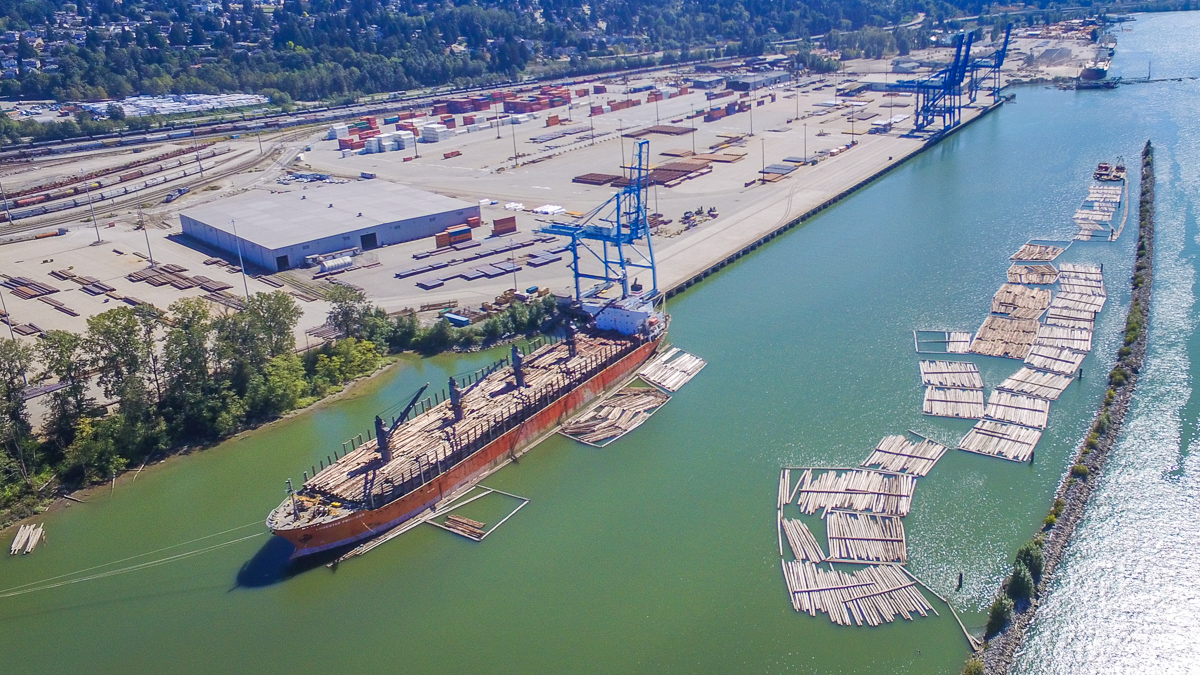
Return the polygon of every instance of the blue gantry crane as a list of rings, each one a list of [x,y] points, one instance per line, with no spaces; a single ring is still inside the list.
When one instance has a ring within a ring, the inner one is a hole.
[[[1006,57],[1009,43],[1012,25],[1008,24],[1006,28],[1001,46],[991,53],[971,61],[969,66],[970,78],[968,85],[969,101],[974,103],[980,90],[986,85],[993,100],[997,99],[1001,88],[1000,71]]]
[[[645,298],[657,295],[657,274],[648,218],[649,156],[649,142],[643,138],[635,141],[628,184],[608,200],[590,212],[570,222],[552,222],[538,229],[542,232],[570,238],[568,247],[572,255],[571,268],[574,274],[575,296],[577,301],[619,282],[624,298],[631,294],[631,274],[643,269],[649,273],[651,286],[648,291],[634,286],[633,292],[641,292]],[[591,280],[599,283],[584,289],[582,280]]]

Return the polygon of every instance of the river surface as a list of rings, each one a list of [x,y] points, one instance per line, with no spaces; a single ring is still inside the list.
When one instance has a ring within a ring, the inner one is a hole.
[[[1019,88],[1016,99],[847,200],[671,301],[672,341],[711,364],[642,428],[602,450],[554,437],[485,482],[532,501],[482,544],[425,525],[333,570],[286,568],[261,522],[294,479],[420,385],[480,367],[500,353],[410,360],[342,400],[161,466],[44,518],[50,542],[31,556],[0,559],[0,656],[4,672],[647,672],[956,673],[969,649],[946,605],[930,597],[940,615],[873,628],[847,628],[791,611],[782,579],[774,523],[778,472],[781,465],[853,466],[883,437],[913,429],[953,446],[970,423],[923,417],[913,328],[977,329],[1016,249],[1030,238],[1065,239],[1096,163],[1123,155],[1133,168],[1147,136],[1160,147],[1160,246],[1149,365],[1127,433],[1140,439],[1120,447],[1029,650],[1023,672],[1097,672],[1099,662],[1135,669],[1138,654],[1187,663],[1196,643],[1182,638],[1197,620],[1189,501],[1196,488],[1189,448],[1200,407],[1190,399],[1195,233],[1191,201],[1199,159],[1195,130],[1199,84],[1189,81],[1080,92]],[[1136,227],[1115,243],[1075,243],[1059,261],[1103,263],[1110,293],[1082,379],[1058,400],[1032,466],[951,451],[918,486],[907,528],[911,571],[948,599],[975,632],[1017,546],[1034,534],[1103,393],[1103,378],[1119,345]],[[1200,73],[1200,63],[1186,62],[1199,15],[1140,17],[1132,33],[1122,33],[1117,65],[1143,74],[1151,50],[1156,75]],[[979,364],[989,389],[1019,368],[1016,361],[968,356]],[[472,516],[492,523],[512,505],[483,499]],[[23,594],[18,587],[94,568],[50,582],[81,581]],[[1120,632],[1146,633],[1135,646]]]

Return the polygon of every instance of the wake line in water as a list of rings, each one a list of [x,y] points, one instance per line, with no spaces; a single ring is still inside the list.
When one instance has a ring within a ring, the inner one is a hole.
[[[261,524],[260,520],[219,532],[110,562],[0,590],[0,599],[58,587],[71,584],[119,575],[187,558],[261,536],[266,532],[261,532],[159,559],[84,577],[70,578],[95,570],[141,558],[209,539]]]

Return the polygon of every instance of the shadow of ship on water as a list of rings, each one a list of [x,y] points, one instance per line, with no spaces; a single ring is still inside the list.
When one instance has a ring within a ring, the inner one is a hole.
[[[351,545],[344,546],[314,554],[307,555],[293,560],[291,556],[295,549],[292,543],[281,537],[273,536],[238,570],[234,588],[261,588],[280,583],[300,574],[328,564],[344,553]]]

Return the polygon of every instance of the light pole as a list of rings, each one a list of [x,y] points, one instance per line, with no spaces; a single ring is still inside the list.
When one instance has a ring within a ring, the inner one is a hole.
[[[0,198],[3,198],[4,204],[4,209],[7,216],[8,222],[12,223],[12,215],[9,206],[6,194],[2,185],[0,182]]]
[[[89,209],[96,234],[96,240],[92,245],[99,245],[103,243],[100,234],[97,223],[91,198],[90,197],[90,181],[85,183],[85,192],[87,196]]]
[[[231,219],[231,225],[233,229],[235,239],[237,243],[237,248],[239,259],[239,266],[244,286],[244,290],[247,301],[249,299],[248,284],[246,277],[244,262],[240,237],[237,235],[236,221]]]
[[[139,223],[145,236],[151,267],[153,267],[157,264],[154,261],[151,246],[143,216],[143,212],[141,204],[138,205]]]
[[[8,314],[3,292],[0,290],[0,309],[2,309],[4,313],[10,334],[10,338],[15,342],[16,338],[13,328],[13,318]]]
[[[803,144],[804,150],[804,159],[807,164],[809,159],[807,153],[807,122],[803,123],[804,145]]]
[[[619,119],[618,122],[618,134],[621,150],[621,161],[622,177],[625,177],[625,159],[623,145],[623,134],[621,133],[623,128],[623,120]]]
[[[514,164],[514,168],[516,168],[518,160],[518,156],[517,143],[515,133],[515,124],[510,123],[510,127],[512,131],[512,135],[514,154],[513,158]]]
[[[760,139],[762,151],[761,159],[762,161],[761,181],[764,185],[766,181],[765,162],[765,138]]]

